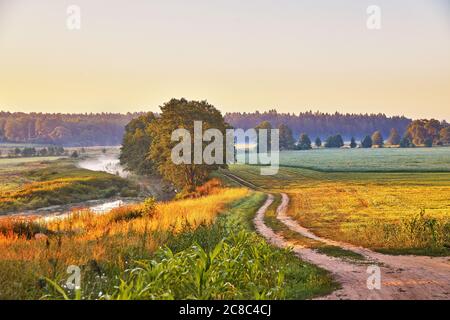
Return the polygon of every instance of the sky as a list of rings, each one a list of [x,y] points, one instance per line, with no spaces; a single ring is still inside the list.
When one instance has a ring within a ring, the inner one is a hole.
[[[309,0],[93,0],[0,0],[0,110],[31,112],[59,112],[63,113],[157,111],[159,106],[172,98],[207,100],[224,112],[275,109],[280,112],[321,111],[325,112],[380,113],[418,118],[450,119],[450,0]],[[381,30],[367,29],[368,5],[377,5],[381,10]],[[81,10],[81,30],[68,30],[68,5],[77,5]]]

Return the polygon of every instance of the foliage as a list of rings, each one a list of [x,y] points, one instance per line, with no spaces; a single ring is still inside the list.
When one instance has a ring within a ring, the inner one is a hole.
[[[440,122],[434,119],[427,120],[427,119],[413,121],[408,127],[406,132],[410,138],[413,144],[418,145],[426,145],[428,146],[442,142],[448,141],[446,134],[447,130],[449,130],[449,124],[445,122]]]
[[[340,148],[345,145],[344,144],[342,137],[339,133],[338,135],[330,136],[326,139],[325,146],[325,148]]]
[[[320,148],[322,146],[322,142],[320,138],[321,137],[317,137],[315,140],[315,144],[317,148],[318,147]]]
[[[364,148],[371,148],[373,144],[372,139],[368,134],[367,136],[365,136],[361,143],[361,147]]]
[[[286,125],[281,123],[278,127],[279,133],[279,146],[280,150],[290,150],[295,149],[295,139],[293,138],[293,134],[291,129]]]
[[[236,128],[248,129],[253,128],[263,121],[269,121],[274,127],[278,127],[281,123],[287,125],[293,132],[294,136],[298,136],[303,132],[314,137],[318,136],[325,137],[333,135],[337,132],[341,133],[345,139],[350,139],[351,136],[360,137],[369,132],[380,130],[384,136],[388,136],[391,128],[396,128],[398,131],[403,133],[411,122],[408,118],[396,116],[392,117],[388,117],[383,114],[351,114],[314,112],[310,111],[297,113],[281,113],[274,110],[270,110],[266,112],[241,113],[241,112],[225,113],[225,120],[231,125]]]
[[[183,128],[190,133],[190,141],[187,141],[188,146],[193,150],[194,130],[194,121],[202,121],[202,133],[208,129],[217,129],[225,136],[225,130],[229,127],[225,122],[220,112],[213,106],[205,101],[188,101],[185,99],[172,99],[161,107],[161,115],[157,120],[151,123],[150,128],[152,133],[153,141],[150,148],[150,155],[156,166],[159,173],[166,179],[175,184],[178,188],[183,189],[192,190],[206,181],[210,173],[215,170],[226,167],[226,163],[225,159],[221,159],[223,164],[207,164],[203,163],[199,164],[194,163],[194,152],[191,152],[186,156],[190,156],[190,164],[175,164],[172,160],[171,154],[174,147],[181,142],[176,141],[172,141],[172,133],[177,129]],[[202,151],[210,143],[202,142]],[[226,142],[222,140],[224,149],[226,146]],[[225,149],[223,155],[225,158]]]
[[[300,150],[308,150],[312,149],[310,137],[309,139],[308,135],[303,133],[300,137],[298,142],[297,147]]]
[[[126,168],[139,174],[149,174],[155,171],[153,163],[149,156],[150,148],[152,139],[151,135],[150,124],[157,119],[153,113],[149,112],[148,114],[142,115],[128,123],[125,128],[125,133],[123,139],[120,156],[120,163]]]
[[[393,145],[399,145],[401,140],[400,136],[397,130],[398,129],[392,128],[390,132],[390,134],[388,140],[387,139],[388,144]]]
[[[351,140],[350,144],[350,148],[352,148],[352,149],[357,147],[357,145],[354,137],[352,137]]]
[[[0,112],[0,142],[18,142],[27,143],[50,144],[69,146],[87,146],[100,145],[104,146],[115,145],[119,145],[122,139],[125,124],[134,118],[142,114],[139,113],[129,113],[125,115],[109,113],[95,114],[64,114],[26,113],[18,112],[14,113],[6,112]]]
[[[384,144],[384,140],[382,135],[380,131],[375,131],[372,136],[371,138],[372,142],[372,145],[375,146],[382,147]]]

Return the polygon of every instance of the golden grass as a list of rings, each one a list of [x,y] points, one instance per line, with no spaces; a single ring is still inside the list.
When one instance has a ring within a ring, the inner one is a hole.
[[[0,233],[0,281],[2,285],[0,289],[0,298],[20,298],[39,297],[42,293],[35,283],[39,277],[48,277],[54,279],[60,277],[66,277],[66,268],[70,265],[86,266],[92,263],[105,265],[116,270],[122,270],[126,268],[128,263],[136,257],[142,258],[150,255],[163,244],[171,234],[179,232],[186,228],[195,228],[203,224],[209,225],[228,204],[249,194],[247,189],[234,189],[224,188],[211,195],[195,199],[189,199],[157,204],[154,214],[129,220],[118,220],[113,218],[119,215],[124,215],[132,211],[141,209],[139,205],[123,207],[106,214],[98,215],[88,211],[73,212],[67,219],[54,219],[47,222],[39,222],[39,226],[48,234],[48,238],[39,234],[29,239],[24,235],[13,232],[6,232]],[[0,220],[0,227],[14,224],[15,222],[5,218]],[[16,285],[21,287],[18,291]]]

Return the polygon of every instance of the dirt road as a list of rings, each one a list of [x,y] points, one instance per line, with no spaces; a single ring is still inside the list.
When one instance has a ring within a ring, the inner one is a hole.
[[[450,300],[450,257],[395,256],[380,254],[367,249],[318,237],[307,229],[301,226],[286,214],[289,201],[287,194],[282,194],[282,202],[277,209],[277,218],[290,229],[306,237],[358,253],[364,256],[367,261],[363,263],[354,261],[345,260],[321,254],[314,250],[297,245],[277,234],[264,223],[264,215],[268,208],[274,202],[274,197],[269,194],[265,203],[258,211],[254,221],[257,230],[269,242],[278,247],[291,247],[297,256],[303,259],[331,272],[337,282],[341,284],[342,288],[321,299],[441,299]],[[373,267],[380,269],[381,289],[368,289],[368,278],[373,279]]]

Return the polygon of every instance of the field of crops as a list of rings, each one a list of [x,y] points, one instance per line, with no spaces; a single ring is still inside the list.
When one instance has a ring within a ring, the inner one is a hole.
[[[305,151],[285,151],[280,153],[280,165],[287,166],[312,169],[329,172],[345,171],[366,172],[450,172],[450,147],[437,147],[433,148],[400,148],[356,149],[317,149]]]

